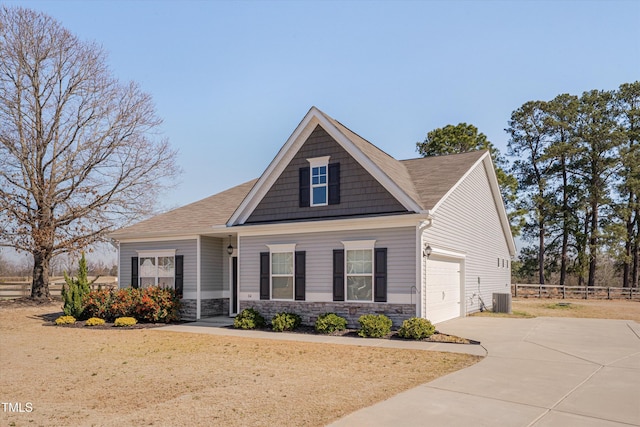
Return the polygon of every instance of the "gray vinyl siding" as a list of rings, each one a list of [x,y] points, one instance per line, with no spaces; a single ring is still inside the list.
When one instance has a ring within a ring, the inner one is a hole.
[[[183,240],[131,243],[120,243],[120,261],[119,286],[123,288],[131,286],[131,258],[139,256],[137,251],[148,250],[176,250],[176,255],[184,255],[184,292],[196,292],[196,255],[197,241],[195,240]]]
[[[382,214],[406,212],[405,208],[375,179],[354,159],[322,128],[318,126],[309,137],[249,217],[247,223],[269,222],[342,216]],[[307,159],[324,156],[330,156],[329,163],[340,163],[340,204],[317,207],[299,207],[299,168],[310,166]]]
[[[223,291],[223,264],[222,249],[223,243],[222,239],[202,236],[201,239],[201,291]]]
[[[415,227],[374,230],[362,230],[346,232],[332,232],[252,237],[240,237],[240,293],[251,293],[254,300],[259,298],[259,253],[269,251],[267,245],[296,243],[296,251],[306,251],[306,293],[324,293],[327,301],[332,301],[333,261],[333,250],[345,248],[340,241],[359,240],[376,240],[375,248],[388,248],[387,269],[388,295],[403,295],[409,298],[415,285],[416,273]]]
[[[436,211],[433,225],[424,231],[424,242],[435,248],[441,248],[466,254],[464,265],[465,276],[464,278],[465,288],[461,296],[467,313],[478,311],[480,307],[479,294],[487,307],[492,307],[492,292],[510,292],[510,271],[511,263],[508,245],[501,224],[496,203],[490,188],[484,163],[480,163],[443,203]],[[509,268],[496,265],[498,258],[509,260]],[[480,286],[477,284],[480,277]]]

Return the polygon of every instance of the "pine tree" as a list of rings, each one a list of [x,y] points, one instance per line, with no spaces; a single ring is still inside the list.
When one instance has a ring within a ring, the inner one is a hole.
[[[63,312],[67,315],[77,318],[81,318],[84,310],[83,301],[84,296],[90,292],[90,286],[97,278],[90,282],[88,279],[88,269],[84,253],[83,252],[79,263],[78,273],[75,278],[71,278],[65,270],[64,275],[66,284],[63,285],[62,296],[64,303]]]

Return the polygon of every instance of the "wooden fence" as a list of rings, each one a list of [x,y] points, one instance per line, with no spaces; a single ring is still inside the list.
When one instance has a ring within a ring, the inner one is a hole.
[[[531,298],[552,298],[563,299],[567,298],[576,299],[619,299],[640,300],[640,288],[605,287],[570,286],[550,285],[528,284],[511,284],[512,297]]]
[[[31,295],[31,282],[27,280],[18,278],[5,278],[0,281],[0,299],[10,299],[14,298],[27,297]],[[92,290],[101,289],[113,289],[117,288],[117,283],[112,278],[103,280],[100,279],[91,285]],[[49,287],[50,294],[53,296],[60,296],[64,281],[55,280],[50,282]]]

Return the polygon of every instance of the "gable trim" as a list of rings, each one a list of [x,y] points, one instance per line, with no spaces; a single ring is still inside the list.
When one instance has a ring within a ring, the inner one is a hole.
[[[416,212],[421,212],[422,208],[418,202],[411,197],[396,183],[388,176],[370,159],[343,133],[326,118],[322,112],[313,106],[299,124],[248,194],[227,222],[228,226],[244,224],[267,193],[316,127],[320,125],[340,146],[362,166],[395,198],[409,211]]]

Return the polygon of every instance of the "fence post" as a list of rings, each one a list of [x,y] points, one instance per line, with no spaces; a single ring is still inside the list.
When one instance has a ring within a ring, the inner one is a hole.
[[[539,299],[541,299],[542,290],[542,286],[540,283],[539,288]]]
[[[607,298],[608,300],[612,299],[610,297],[610,287],[607,287]]]
[[[518,295],[518,285],[519,284],[515,283],[514,288],[514,297],[518,298],[517,297]]]
[[[566,285],[563,285],[562,288],[562,298],[565,299],[566,297]]]

